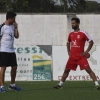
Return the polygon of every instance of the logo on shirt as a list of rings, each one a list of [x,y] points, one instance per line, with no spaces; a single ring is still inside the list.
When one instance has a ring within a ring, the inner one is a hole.
[[[78,40],[80,37],[80,35],[77,35]]]
[[[79,47],[76,40],[71,42],[72,43],[71,47],[76,47],[80,48],[80,45]]]
[[[13,34],[11,33],[9,33],[9,35],[12,39],[13,38]]]
[[[72,41],[72,45],[77,45],[76,39],[75,41]]]

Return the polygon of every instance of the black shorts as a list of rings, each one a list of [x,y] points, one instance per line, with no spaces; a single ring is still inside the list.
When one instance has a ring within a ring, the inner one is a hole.
[[[15,52],[13,53],[4,52],[0,52],[0,67],[4,67],[13,66],[11,67],[16,66],[17,66],[17,61]]]

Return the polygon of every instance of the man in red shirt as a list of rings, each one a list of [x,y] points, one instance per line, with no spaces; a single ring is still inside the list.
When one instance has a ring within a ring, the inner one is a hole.
[[[58,85],[53,88],[58,89],[59,89],[63,87],[63,84],[67,77],[68,77],[70,70],[74,70],[74,72],[79,64],[81,70],[84,70],[82,69],[86,70],[86,71],[90,76],[94,82],[95,84],[95,89],[100,90],[100,87],[95,74],[90,67],[86,57],[85,55],[87,55],[87,54],[91,49],[93,45],[93,41],[89,35],[89,34],[79,29],[79,26],[80,22],[79,18],[73,18],[71,19],[72,23],[72,29],[74,29],[74,31],[70,32],[68,37],[67,48],[68,53],[69,57],[68,61],[66,65],[66,67],[63,74],[62,78]],[[86,51],[84,51],[85,42],[88,41],[89,43],[89,45]]]

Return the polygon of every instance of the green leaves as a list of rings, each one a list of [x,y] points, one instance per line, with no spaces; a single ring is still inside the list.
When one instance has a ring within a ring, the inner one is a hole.
[[[95,13],[99,11],[100,11],[99,8],[100,10],[99,4],[97,2],[93,1],[87,1],[86,4],[87,2],[87,6],[85,12],[95,12]]]
[[[0,0],[0,12],[4,12],[6,9],[4,8],[6,8],[5,4],[6,4],[4,0]]]
[[[62,13],[77,12],[75,13],[79,12],[83,13],[88,12],[100,12],[100,4],[98,4],[98,3],[94,1],[78,0],[0,0],[0,12],[4,12],[11,11],[23,13]],[[57,3],[58,2],[60,3]]]
[[[68,12],[71,11],[76,12],[83,11],[85,9],[86,5],[86,1],[84,0],[60,0],[63,4],[64,8],[64,12]]]

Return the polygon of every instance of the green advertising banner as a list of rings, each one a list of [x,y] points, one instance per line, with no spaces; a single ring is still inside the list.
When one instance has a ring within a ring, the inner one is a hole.
[[[33,60],[33,80],[51,80],[51,60]]]
[[[51,80],[51,60],[33,60],[33,80]]]

